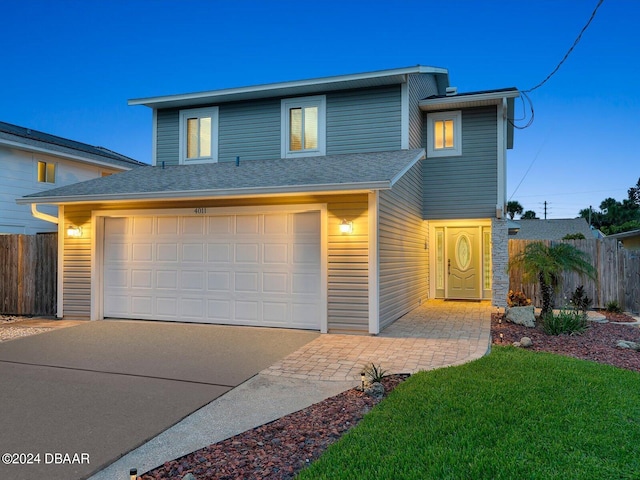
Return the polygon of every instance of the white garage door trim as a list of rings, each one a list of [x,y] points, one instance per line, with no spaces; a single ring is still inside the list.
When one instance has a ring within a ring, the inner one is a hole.
[[[327,209],[326,204],[309,204],[307,205],[288,205],[268,206],[199,208],[132,210],[108,210],[94,211],[92,215],[92,223],[95,234],[91,236],[93,245],[91,262],[92,266],[92,295],[91,316],[93,320],[103,319],[105,311],[104,307],[105,275],[104,258],[105,218],[128,217],[142,216],[146,217],[179,216],[204,216],[241,215],[254,214],[319,212],[320,216],[320,300],[319,304],[320,324],[320,332],[327,333],[327,236],[326,232],[327,218]]]

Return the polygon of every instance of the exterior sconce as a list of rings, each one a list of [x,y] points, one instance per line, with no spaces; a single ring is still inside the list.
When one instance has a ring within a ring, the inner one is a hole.
[[[130,480],[137,480],[138,476],[137,475],[137,469],[135,468],[131,468],[129,472]]]
[[[72,225],[67,228],[67,236],[71,238],[78,238],[82,237],[82,227],[78,227]]]
[[[345,219],[340,223],[339,229],[340,227],[340,232],[343,234],[351,234],[353,231],[353,222],[352,222]]]

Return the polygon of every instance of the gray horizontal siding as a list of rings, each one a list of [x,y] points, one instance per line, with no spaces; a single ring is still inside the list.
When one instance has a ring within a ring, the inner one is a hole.
[[[378,220],[379,278],[379,302],[380,328],[382,329],[418,305],[422,299],[426,299],[428,294],[428,278],[427,223],[422,218],[421,212],[422,202],[422,171],[420,161],[396,183],[391,190],[380,192]]]
[[[413,149],[422,147],[424,116],[418,105],[419,101],[432,95],[437,95],[438,93],[436,81],[433,75],[429,74],[410,74],[408,78],[407,86],[409,106],[409,148]]]
[[[83,230],[83,238],[64,238],[63,263],[59,268],[63,268],[63,314],[65,318],[90,318],[91,310],[91,239],[92,235],[91,210],[87,207],[70,207],[65,208],[65,224],[81,226]]]
[[[234,161],[238,155],[243,160],[253,160],[276,159],[281,158],[281,103],[280,98],[225,105],[219,106],[219,162]]]
[[[179,110],[175,109],[169,110],[159,110],[157,113],[156,138],[156,164],[161,166],[164,161],[166,166],[179,164]]]
[[[496,107],[462,110],[462,156],[427,158],[423,163],[424,194],[423,215],[425,219],[479,218],[494,217],[497,200],[497,112]],[[427,133],[425,128],[423,141],[425,146]]]
[[[348,91],[327,94],[327,155],[336,154],[362,152],[385,151],[401,148],[401,94],[399,85],[387,87]]]

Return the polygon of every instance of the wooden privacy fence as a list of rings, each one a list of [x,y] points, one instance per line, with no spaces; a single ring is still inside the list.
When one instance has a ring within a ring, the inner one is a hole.
[[[0,235],[0,314],[25,315],[41,315],[50,316],[56,314],[57,287],[57,233],[33,235]]]
[[[586,295],[593,300],[592,307],[597,308],[605,308],[608,302],[616,301],[623,310],[635,313],[640,313],[640,251],[628,250],[619,246],[616,239],[605,238],[601,239],[569,240],[563,241],[542,241],[547,245],[554,243],[569,243],[587,254],[587,260],[597,269],[597,281],[571,273],[564,273],[561,288],[555,295],[554,304],[558,308],[567,305],[572,294],[578,286],[584,285]],[[523,291],[537,307],[541,307],[542,300],[538,281],[533,284],[524,284],[522,277],[522,270],[513,268],[510,272],[510,289]],[[524,249],[527,245],[535,240],[519,240],[509,239],[509,256],[510,260]]]

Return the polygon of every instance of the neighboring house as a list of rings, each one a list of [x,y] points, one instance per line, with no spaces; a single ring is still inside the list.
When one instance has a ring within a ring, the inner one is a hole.
[[[616,234],[608,235],[607,238],[613,238],[618,239],[619,243],[621,243],[624,248],[630,250],[640,250],[640,229],[634,230]]]
[[[300,328],[336,332],[345,331],[375,334],[428,298],[491,300],[504,305],[508,288],[505,166],[507,150],[513,143],[513,101],[519,94],[516,88],[461,94],[449,87],[448,71],[441,68],[419,66],[392,70],[204,92],[131,100],[130,105],[145,105],[153,110],[153,166],[25,197],[18,202],[60,204],[66,227],[82,227],[81,238],[60,237],[65,269],[61,279],[58,316],[101,319],[106,317]]]
[[[29,205],[16,205],[16,199],[26,195],[128,170],[144,164],[101,147],[96,147],[26,128],[0,122],[0,164],[3,168],[0,172],[0,234],[30,234],[58,231],[57,224],[35,217],[32,213]],[[57,207],[45,206],[40,211],[44,218],[57,217]]]
[[[597,230],[592,230],[587,221],[583,218],[574,218],[572,219],[526,219],[514,220],[509,229],[510,238],[521,240],[562,240],[566,235],[582,234],[587,239],[597,238]]]

